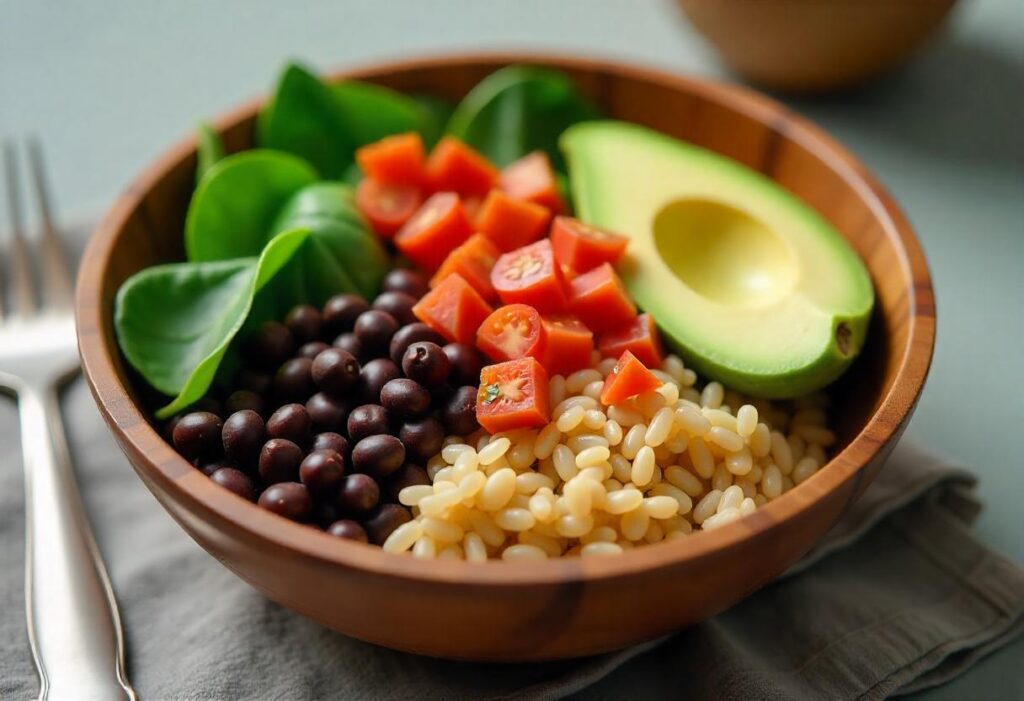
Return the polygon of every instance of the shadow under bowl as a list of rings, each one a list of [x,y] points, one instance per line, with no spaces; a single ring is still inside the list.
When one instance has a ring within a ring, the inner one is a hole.
[[[421,561],[333,537],[267,512],[216,485],[175,452],[150,422],[139,385],[119,353],[113,326],[113,298],[124,280],[144,267],[181,259],[184,217],[194,184],[195,139],[183,139],[148,167],[113,205],[91,238],[80,272],[75,306],[84,373],[103,415],[138,475],[170,514],[204,549],[268,597],[346,635],[397,649],[446,658],[512,661],[580,656],[618,648],[676,630],[716,614],[766,584],[806,553],[872,481],[907,423],[925,381],[934,343],[933,295],[925,259],[910,226],[887,193],[847,151],[814,126],[769,99],[748,90],[614,63],[553,56],[508,54],[451,56],[378,65],[333,76],[362,78],[401,90],[459,98],[488,73],[508,63],[538,63],[562,69],[611,117],[636,122],[716,151],[767,175],[816,209],[840,231],[868,264],[877,294],[876,310],[865,351],[834,392],[839,441],[835,457],[812,478],[744,519],[716,530],[633,550],[617,557],[474,565],[455,561]],[[250,102],[216,121],[229,153],[252,146],[259,101]]]

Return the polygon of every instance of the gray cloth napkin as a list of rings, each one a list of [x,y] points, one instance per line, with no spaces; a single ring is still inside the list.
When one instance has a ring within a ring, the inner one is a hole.
[[[263,699],[496,699],[672,697],[699,699],[873,699],[927,688],[951,679],[1024,629],[1024,569],[979,544],[969,529],[978,510],[971,474],[905,443],[898,446],[878,478],[817,548],[780,579],[721,615],[675,635],[602,656],[575,661],[511,665],[444,662],[383,649],[332,632],[265,599],[204,552],[171,520],[134,474],[103,423],[83,381],[72,383],[64,399],[65,423],[85,501],[119,599],[127,634],[130,678],[143,701]],[[0,470],[0,699],[33,699],[38,691],[24,624],[23,571],[24,512],[23,487],[14,404],[0,397],[0,445],[6,458]],[[616,683],[630,661],[646,671],[642,693],[631,679],[626,690]],[[88,227],[78,227],[73,241],[80,246]],[[1007,698],[1024,698],[1023,684]]]
[[[659,670],[658,686],[647,693],[703,699],[797,698],[872,699],[922,689],[949,680],[1024,628],[1024,570],[987,549],[972,536],[968,525],[978,510],[970,474],[905,443],[898,447],[880,476],[819,547],[781,579],[720,616],[675,635],[615,653],[579,661],[517,665],[472,664],[437,661],[375,647],[329,631],[263,598],[206,554],[177,527],[138,480],[106,430],[82,381],[77,381],[65,398],[66,423],[85,498],[120,599],[128,636],[130,675],[142,699],[533,699],[579,694],[596,698],[609,696],[607,675],[631,660]],[[31,699],[38,690],[23,623],[23,496],[14,407],[0,400],[0,441],[8,457],[0,474],[0,698]]]

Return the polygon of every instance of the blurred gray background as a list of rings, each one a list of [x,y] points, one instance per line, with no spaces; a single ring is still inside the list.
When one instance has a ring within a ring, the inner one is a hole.
[[[151,3],[123,0],[83,3],[0,0],[0,138],[37,134],[43,139],[59,213],[65,222],[95,219],[143,166],[202,119],[268,89],[284,59],[296,56],[321,69],[437,51],[528,48],[611,57],[671,70],[734,80],[668,0],[477,0],[284,3],[280,0]],[[837,136],[878,175],[905,209],[922,240],[933,273],[938,305],[938,343],[929,382],[907,435],[965,463],[979,475],[986,507],[977,528],[988,544],[1024,561],[1024,173],[1024,3],[1019,0],[962,0],[945,31],[909,65],[863,89],[830,98],[781,99]],[[1019,672],[1024,646],[1020,640],[955,683],[929,694],[933,698],[984,698],[985,678]],[[0,231],[6,227],[5,205],[0,202]],[[3,411],[0,420],[13,420],[13,411]],[[18,469],[9,459],[2,469]]]

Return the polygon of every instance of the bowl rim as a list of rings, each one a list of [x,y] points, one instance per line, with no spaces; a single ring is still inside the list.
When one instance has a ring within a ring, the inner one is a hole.
[[[833,492],[855,475],[854,495],[865,468],[878,452],[899,436],[918,399],[930,366],[935,340],[934,295],[927,263],[910,223],[882,185],[848,150],[817,126],[772,99],[748,88],[608,58],[588,58],[549,52],[468,52],[441,53],[364,63],[328,75],[329,79],[366,78],[418,69],[471,64],[528,63],[594,71],[628,79],[639,79],[716,102],[762,123],[821,158],[852,189],[861,195],[896,247],[905,276],[909,278],[907,336],[893,384],[865,425],[843,450],[798,488],[763,506],[745,518],[707,532],[631,550],[613,558],[561,558],[544,561],[507,563],[496,560],[481,564],[450,560],[425,561],[383,552],[377,547],[340,539],[269,512],[217,486],[176,453],[149,421],[116,372],[118,348],[105,344],[103,319],[113,312],[101,305],[100,292],[118,234],[151,189],[167,172],[195,153],[196,136],[182,138],[151,162],[110,207],[90,237],[79,271],[75,302],[76,327],[83,372],[102,415],[130,459],[137,474],[155,494],[156,482],[190,513],[261,549],[284,550],[326,565],[427,584],[454,584],[505,588],[527,585],[562,585],[633,577],[671,566],[680,567],[713,555],[721,555],[749,539],[764,537]],[[220,132],[252,116],[266,98],[258,96],[223,114],[211,123]],[[177,521],[182,519],[165,505]]]

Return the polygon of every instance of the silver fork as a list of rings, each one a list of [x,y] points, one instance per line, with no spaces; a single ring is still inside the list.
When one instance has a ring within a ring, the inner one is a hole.
[[[39,146],[34,140],[28,144],[29,165],[43,223],[39,248],[45,304],[37,303],[33,282],[32,259],[22,227],[17,157],[13,142],[4,142],[5,178],[12,233],[10,241],[10,313],[4,317],[2,265],[0,269],[0,388],[14,394],[18,402],[25,473],[26,509],[26,614],[29,639],[40,682],[39,699],[136,699],[127,679],[124,660],[124,637],[113,591],[84,510],[69,457],[61,419],[58,390],[79,371],[72,311],[72,278],[54,228]]]

